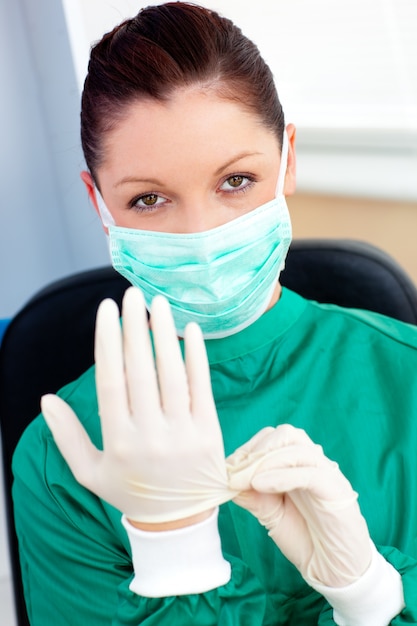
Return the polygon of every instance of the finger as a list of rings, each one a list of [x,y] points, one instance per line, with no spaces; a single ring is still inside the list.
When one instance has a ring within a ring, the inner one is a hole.
[[[139,288],[131,287],[125,291],[122,307],[124,359],[130,409],[131,414],[136,420],[153,415],[160,410],[159,393],[156,372],[144,297]]]
[[[69,405],[58,396],[51,394],[47,394],[41,398],[41,409],[46,422],[51,431],[57,446],[78,482],[89,489],[93,489],[93,484],[95,472],[94,469],[101,454],[92,443],[88,435],[74,412]]]
[[[266,447],[262,449],[258,449],[248,457],[248,463],[256,464],[257,473],[270,469],[281,469],[297,467],[304,467],[308,469],[325,467],[330,469],[338,465],[326,457],[321,446],[314,444],[294,444],[286,447],[270,449]]]
[[[322,470],[315,467],[306,466],[308,467],[294,467],[259,469],[254,475],[251,481],[251,485],[256,491],[264,493],[285,493],[296,489],[307,490],[312,488],[317,483],[319,479],[324,477]]]
[[[277,441],[277,429],[263,429],[251,441],[250,451],[247,447],[245,454],[239,457],[235,456],[233,466],[227,458],[227,465],[232,488],[249,489],[248,485],[253,485],[253,479],[269,470],[276,473],[280,470],[299,467],[309,470],[327,465],[331,468],[332,464],[324,455],[321,447],[314,444],[309,440],[305,443],[280,447],[283,441]],[[276,487],[272,492],[280,492]],[[305,440],[304,436],[298,438]]]
[[[156,296],[153,301],[151,307],[152,328],[153,332],[156,357],[156,362],[161,402],[165,415],[172,417],[184,417],[190,414],[190,400],[184,362],[182,356],[173,319],[168,301],[163,296]]]
[[[317,500],[320,500],[323,504],[332,502],[334,507],[342,508],[356,500],[357,496],[348,481],[334,463],[333,467],[329,465],[319,466],[308,465],[279,468],[259,469],[254,475],[251,481],[252,487],[257,491],[264,493],[289,493],[293,491],[300,490],[307,492]]]
[[[264,457],[264,452],[256,451],[252,452],[253,449],[257,450],[258,444],[267,438],[273,429],[272,427],[266,427],[257,433],[245,444],[239,448],[231,455],[226,460],[226,469],[228,476],[230,488],[240,492],[244,492],[252,489],[252,480],[257,470],[258,464]]]
[[[292,508],[288,497],[279,495],[261,494],[253,490],[249,490],[233,498],[233,502],[253,514],[259,521],[263,525],[269,529],[274,528],[273,538],[276,543],[277,538],[276,533],[277,529],[285,519],[288,504]],[[295,517],[293,517],[291,522],[295,522]],[[288,539],[288,531],[286,534]]]
[[[228,456],[227,461],[228,466],[236,471],[245,467],[252,452],[262,447],[262,443],[272,432],[276,430],[272,427],[265,427],[259,431],[250,439],[244,444],[235,450],[232,454]]]
[[[216,423],[218,423],[216,409],[212,391],[210,372],[206,349],[203,336],[200,327],[195,323],[191,323],[186,326],[184,336],[186,372],[187,374],[189,390],[191,411],[196,420],[202,418],[205,422],[207,416],[214,415]]]
[[[240,493],[234,497],[232,501],[239,506],[249,511],[257,517],[261,509],[268,507],[275,510],[278,496],[269,494],[262,494],[252,489],[248,490]]]
[[[315,444],[303,429],[295,427],[290,424],[279,424],[276,428],[271,430],[267,438],[266,438],[261,442],[257,442],[256,448],[252,447],[254,451],[263,447],[267,451],[277,450],[278,449],[296,445],[303,445],[307,446],[310,445],[314,448]]]
[[[122,335],[117,304],[113,300],[107,299],[102,301],[98,309],[96,322],[95,345],[96,379],[97,395],[103,438],[103,442],[112,442],[129,417],[129,410],[126,386],[125,382]]]
[[[280,450],[291,450],[295,447],[300,447],[310,448],[316,454],[324,456],[320,446],[316,446],[303,430],[295,428],[287,424],[283,424],[275,428],[271,427],[266,427],[257,433],[245,444],[236,450],[227,460],[229,467],[234,469],[234,472],[245,470],[250,466],[255,467],[254,462],[259,463],[266,459],[270,453],[275,453]],[[279,458],[286,459],[285,454],[294,454],[293,453],[284,453]]]
[[[256,457],[262,457],[269,452],[288,446],[300,443],[315,445],[307,435],[304,430],[296,428],[288,424],[283,424],[275,428],[271,427],[266,427],[262,429],[257,433],[247,442],[230,455],[227,460],[230,465],[242,467],[251,462]]]

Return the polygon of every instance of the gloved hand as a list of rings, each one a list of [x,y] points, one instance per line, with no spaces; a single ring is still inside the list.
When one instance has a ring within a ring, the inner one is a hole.
[[[98,311],[95,342],[96,384],[103,439],[103,452],[95,447],[71,407],[56,395],[44,396],[41,403],[43,413],[57,445],[77,480],[84,486],[125,514],[129,520],[151,524],[183,519],[211,509],[235,495],[228,487],[222,436],[212,395],[210,376],[202,333],[196,324],[189,324],[185,334],[185,366],[181,353],[168,302],[161,295],[152,302],[151,317],[156,357],[154,361],[143,295],[136,288],[128,288],[123,301],[123,330],[120,324],[118,306],[111,300],[102,301]]]
[[[326,458],[321,447],[314,444],[304,431],[287,425],[263,429],[227,459],[230,487],[241,492],[233,501],[255,515],[285,556],[293,563],[311,587],[317,584],[332,587],[344,587],[361,577],[370,565],[372,556],[371,543],[366,523],[359,509],[356,494],[336,463]]]

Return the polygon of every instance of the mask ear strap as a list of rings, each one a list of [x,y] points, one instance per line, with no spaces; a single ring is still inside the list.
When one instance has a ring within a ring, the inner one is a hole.
[[[96,186],[95,190],[98,208],[101,219],[104,226],[108,228],[110,226],[115,225],[114,219],[106,206],[102,197],[99,191]]]
[[[283,193],[286,171],[287,169],[288,153],[288,137],[286,129],[284,129],[281,153],[281,157],[280,168],[277,182],[276,191],[276,196],[284,194]]]

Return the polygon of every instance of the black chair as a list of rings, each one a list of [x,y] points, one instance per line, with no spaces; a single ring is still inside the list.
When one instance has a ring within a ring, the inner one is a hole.
[[[76,378],[93,363],[93,341],[95,317],[98,304],[104,297],[111,297],[120,304],[128,282],[109,267],[77,274],[54,283],[35,295],[14,318],[7,329],[0,350],[0,423],[2,439],[8,529],[16,610],[18,617],[18,626],[28,626],[22,588],[17,544],[12,513],[11,490],[11,460],[16,445],[25,427],[38,414],[40,396],[48,392],[55,392],[65,384]],[[292,243],[281,283],[308,298],[349,307],[369,309],[417,325],[417,290],[408,276],[390,256],[369,244],[348,240],[297,240]]]
[[[287,259],[286,268],[281,277],[282,284],[308,298],[323,303],[331,303],[350,308],[359,308],[373,311],[413,324],[417,324],[416,296],[417,288],[409,276],[392,257],[377,247],[361,241],[337,239],[300,239],[293,242]]]

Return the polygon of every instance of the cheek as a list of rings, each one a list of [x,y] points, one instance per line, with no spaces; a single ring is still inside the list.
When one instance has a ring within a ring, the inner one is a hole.
[[[254,208],[258,207],[269,202],[275,198],[276,192],[278,174],[269,176],[263,185],[257,185],[256,192],[256,198],[254,198],[255,204]]]

